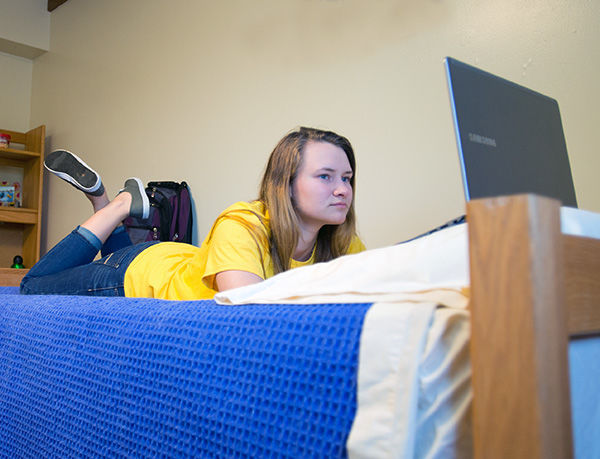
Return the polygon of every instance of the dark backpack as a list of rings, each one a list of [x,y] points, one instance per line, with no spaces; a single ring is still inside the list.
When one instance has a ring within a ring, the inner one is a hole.
[[[190,190],[185,180],[180,183],[168,181],[149,182],[146,188],[146,192],[150,202],[150,213],[148,219],[141,219],[129,217],[125,220],[124,224],[131,239],[134,244],[146,241],[158,240],[163,241],[172,241],[192,243],[193,220]]]

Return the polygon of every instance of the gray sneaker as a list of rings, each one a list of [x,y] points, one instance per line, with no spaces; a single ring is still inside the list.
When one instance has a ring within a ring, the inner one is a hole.
[[[132,200],[130,208],[130,217],[145,219],[149,216],[150,205],[148,197],[145,191],[145,187],[139,178],[133,177],[127,179],[124,184],[124,188],[119,191],[119,194],[126,192],[132,196]]]
[[[95,196],[100,196],[105,192],[100,176],[82,160],[76,155],[70,151],[58,149],[52,152],[47,155],[44,160],[44,165],[49,171],[85,193]]]

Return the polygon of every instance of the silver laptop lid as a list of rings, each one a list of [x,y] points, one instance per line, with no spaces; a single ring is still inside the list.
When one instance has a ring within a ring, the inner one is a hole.
[[[445,63],[466,199],[523,193],[533,193],[558,199],[566,206],[577,207],[576,198],[558,104],[556,100],[481,70],[448,57]]]

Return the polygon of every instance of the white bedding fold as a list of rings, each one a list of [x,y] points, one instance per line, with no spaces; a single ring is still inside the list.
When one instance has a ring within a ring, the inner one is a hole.
[[[394,301],[434,302],[451,307],[467,307],[466,293],[469,282],[467,224],[460,224],[409,242],[342,257],[329,262],[299,268],[282,273],[257,284],[218,293],[214,299],[221,304],[280,303],[314,303],[336,302],[345,303]],[[561,212],[563,233],[600,237],[600,217],[590,212],[562,207]]]
[[[470,383],[470,365],[468,349],[469,335],[469,313],[461,309],[438,307],[433,303],[375,303],[366,314],[360,343],[357,396],[357,410],[347,443],[348,458],[415,458],[448,459],[472,456],[472,441],[470,423],[470,407],[472,395]]]
[[[221,304],[282,303],[348,303],[409,301],[414,302],[431,302],[448,306],[465,308],[467,304],[466,288],[469,284],[468,264],[467,229],[463,224],[405,243],[346,256],[327,262],[290,270],[259,283],[218,293],[214,299]]]
[[[413,458],[419,388],[418,382],[419,366],[432,316],[436,307],[435,303],[412,304],[408,303],[377,303],[372,306],[365,316],[360,344],[357,399],[357,410],[347,443],[348,457],[353,459],[364,458]]]

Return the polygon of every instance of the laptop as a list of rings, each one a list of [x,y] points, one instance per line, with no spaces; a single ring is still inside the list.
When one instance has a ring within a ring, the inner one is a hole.
[[[578,207],[558,104],[556,100],[449,57],[445,61],[445,65],[466,200],[486,197],[524,193],[533,193],[561,200],[563,206]]]
[[[563,206],[577,207],[576,198],[558,104],[556,100],[447,56],[445,65],[466,200],[487,197],[525,193],[533,193],[561,200]],[[465,223],[465,215],[456,218],[404,242],[408,242],[458,224]]]

